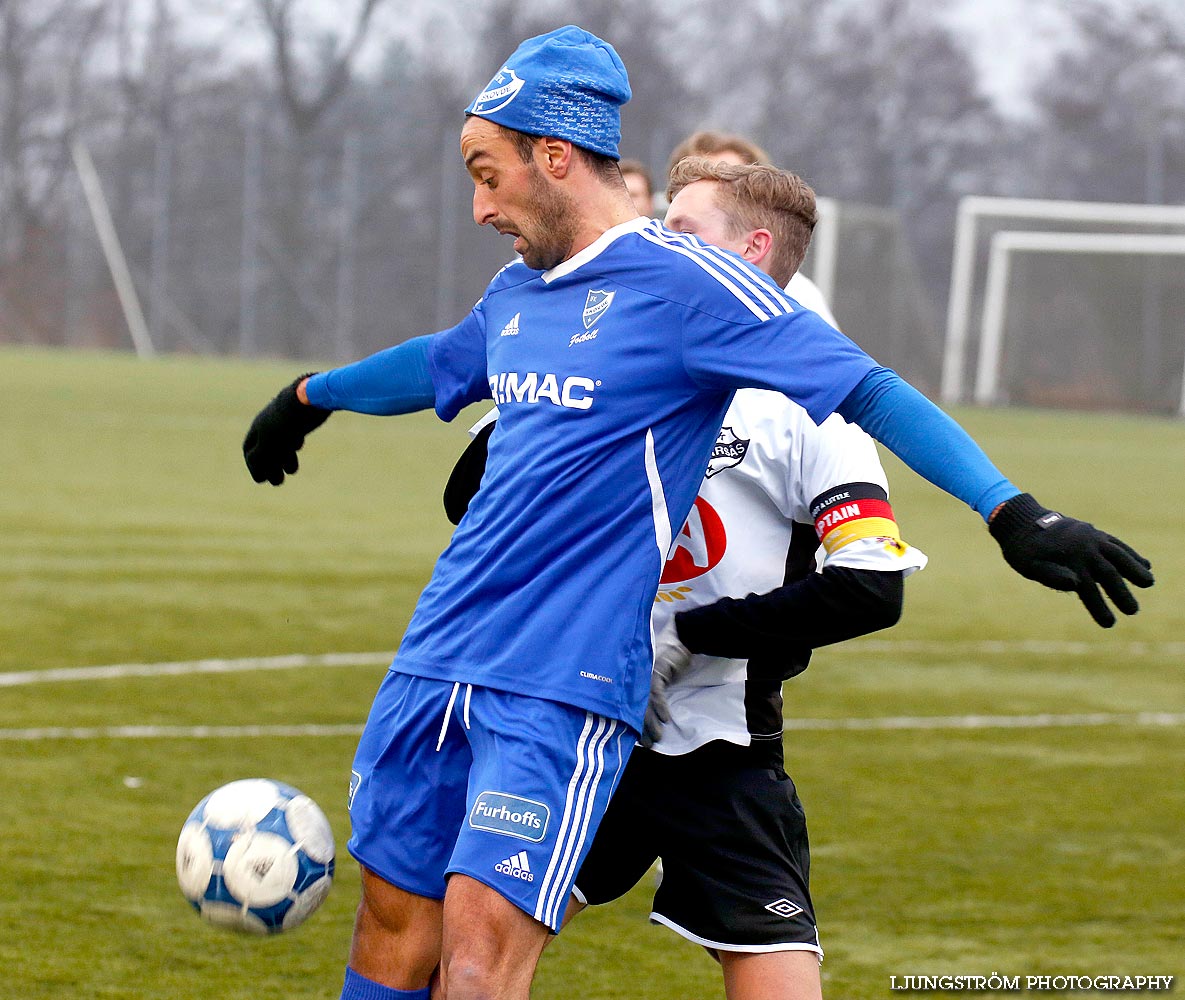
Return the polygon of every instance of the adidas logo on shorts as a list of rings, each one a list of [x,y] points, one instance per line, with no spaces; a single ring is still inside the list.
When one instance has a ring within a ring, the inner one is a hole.
[[[533,882],[534,876],[530,869],[527,855],[524,850],[517,854],[495,865],[495,871],[529,882]]]

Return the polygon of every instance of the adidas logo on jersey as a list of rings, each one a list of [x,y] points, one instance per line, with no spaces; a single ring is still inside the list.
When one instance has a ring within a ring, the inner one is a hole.
[[[495,871],[528,882],[533,882],[534,876],[530,869],[527,855],[524,850],[517,854],[495,865]]]
[[[519,332],[520,313],[516,313],[500,332],[500,337],[518,336]]]

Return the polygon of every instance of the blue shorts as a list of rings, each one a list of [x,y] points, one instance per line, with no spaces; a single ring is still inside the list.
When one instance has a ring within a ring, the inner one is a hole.
[[[635,743],[636,733],[624,723],[556,702],[485,688],[430,679],[389,671],[377,693],[355,757],[350,786],[351,837],[347,848],[362,866],[393,885],[429,898],[443,898],[448,873],[462,873],[487,885],[554,931],[559,928],[573,881]]]

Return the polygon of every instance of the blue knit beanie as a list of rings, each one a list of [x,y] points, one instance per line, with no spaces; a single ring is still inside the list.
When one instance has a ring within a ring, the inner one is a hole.
[[[577,26],[569,25],[522,42],[493,79],[465,111],[513,130],[537,136],[552,136],[570,141],[575,145],[619,160],[620,107],[630,99],[631,91],[625,67],[611,45]]]

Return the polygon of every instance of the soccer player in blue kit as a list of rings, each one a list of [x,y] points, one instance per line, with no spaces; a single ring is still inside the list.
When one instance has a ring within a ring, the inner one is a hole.
[[[635,748],[575,881],[568,917],[588,904],[608,903],[629,891],[660,858],[664,867],[649,919],[708,949],[719,962],[728,1000],[820,1000],[822,953],[809,887],[810,853],[804,810],[783,762],[782,682],[806,668],[813,648],[889,627],[902,613],[905,577],[925,565],[926,556],[902,540],[889,502],[887,481],[872,439],[834,413],[817,426],[802,408],[780,393],[741,388],[727,412],[695,504],[666,564],[652,615],[656,659],[641,747]],[[669,177],[667,228],[733,251],[775,278],[801,304],[803,288],[831,315],[821,293],[798,272],[816,217],[814,193],[799,177],[768,165],[736,165],[693,156],[679,162]],[[445,490],[446,513],[456,525],[478,489],[493,411],[470,430],[475,436],[457,464]]]
[[[432,407],[447,421],[472,402],[491,398],[501,409],[481,490],[436,566],[372,707],[355,759],[350,784],[351,851],[362,867],[363,887],[342,995],[347,1000],[426,1000],[436,976],[444,996],[526,998],[539,953],[560,924],[572,881],[642,725],[652,663],[650,612],[673,534],[686,518],[734,389],[750,386],[784,392],[820,422],[833,410],[865,428],[921,474],[981,512],[1014,569],[1058,589],[1075,590],[1102,625],[1115,620],[1098,587],[1126,614],[1138,608],[1123,578],[1143,587],[1153,583],[1147,560],[1094,526],[1047,510],[1010,483],[963,431],[938,408],[739,258],[637,216],[617,169],[620,106],[631,96],[625,69],[611,46],[573,25],[524,41],[468,109],[460,149],[474,184],[474,221],[512,235],[520,260],[505,267],[458,326],[395,346],[352,365],[297,379],[257,414],[243,444],[252,477],[278,485],[295,470],[303,439],[336,409],[389,415]]]

